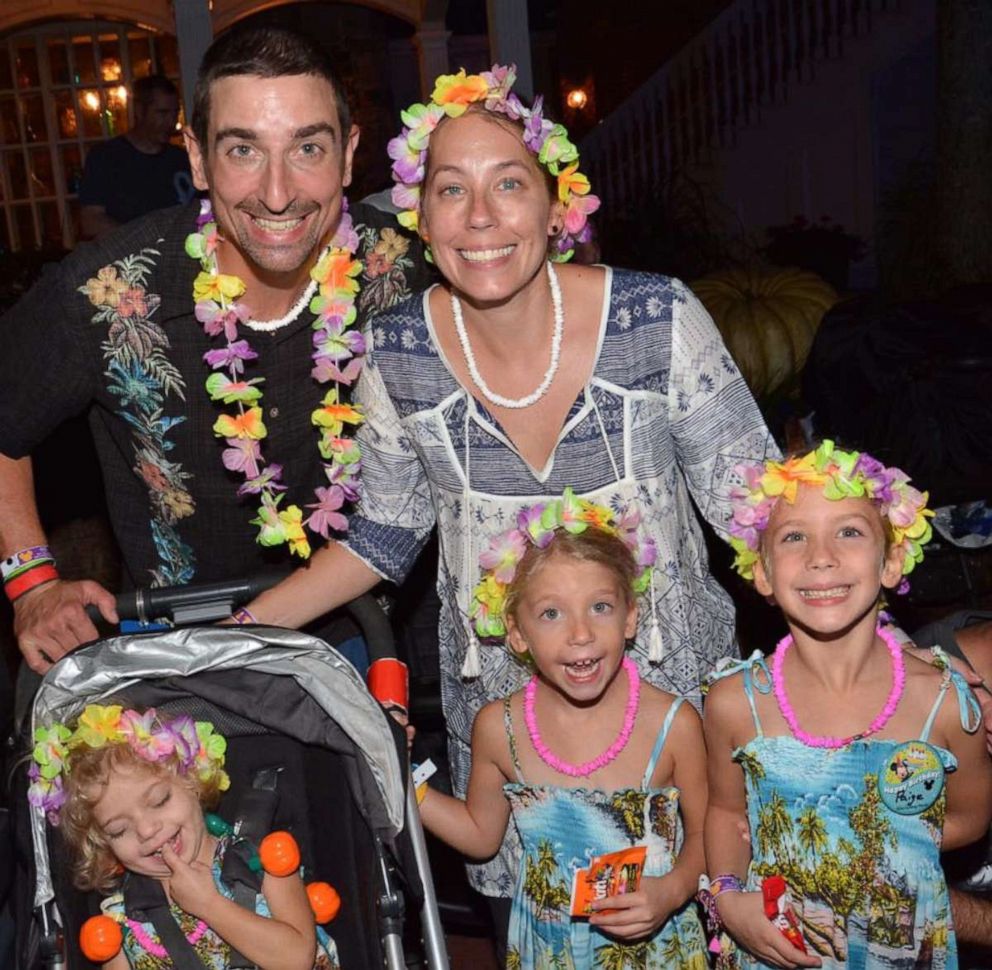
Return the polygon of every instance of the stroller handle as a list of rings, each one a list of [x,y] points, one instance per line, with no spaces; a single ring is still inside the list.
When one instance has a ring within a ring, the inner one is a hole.
[[[116,595],[116,608],[120,619],[149,623],[165,617],[177,625],[207,624],[229,617],[235,609],[247,603],[289,575],[289,569],[271,569],[240,579],[220,582],[135,589]],[[361,629],[371,662],[396,658],[395,642],[389,619],[372,594],[366,593],[342,606]],[[90,605],[85,609],[93,622],[104,622],[97,607]]]
[[[230,616],[233,610],[253,599],[262,592],[275,585],[289,574],[288,570],[274,569],[261,572],[242,579],[208,583],[135,589],[118,594],[116,598],[116,609],[121,620],[134,620],[148,624],[164,616],[178,625],[213,622]],[[88,614],[94,621],[100,618],[99,610],[93,605],[87,607]]]

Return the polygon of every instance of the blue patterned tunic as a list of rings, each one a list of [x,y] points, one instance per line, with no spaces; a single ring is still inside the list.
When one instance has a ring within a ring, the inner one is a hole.
[[[372,350],[355,395],[368,416],[358,435],[363,454],[363,497],[351,523],[347,546],[378,574],[398,582],[406,576],[436,523],[441,543],[437,586],[441,604],[439,627],[442,698],[449,736],[449,755],[456,792],[464,797],[469,773],[471,728],[477,711],[489,701],[507,696],[523,684],[522,670],[501,647],[482,649],[482,677],[466,681],[459,676],[466,648],[469,599],[478,577],[477,559],[490,536],[511,526],[520,508],[572,486],[577,494],[620,510],[633,500],[658,548],[655,588],[666,653],[663,665],[648,665],[645,639],[631,652],[645,680],[698,702],[701,676],[735,644],[733,603],[710,575],[704,539],[692,502],[721,535],[729,515],[728,490],[737,462],[762,459],[776,449],[749,391],[706,310],[681,282],[652,274],[607,269],[598,353],[591,377],[574,402],[545,469],[533,469],[519,455],[495,418],[456,381],[436,345],[427,292],[377,316],[372,325]],[[490,863],[473,869],[473,884],[487,895],[510,896],[519,855],[512,828],[502,854]]]

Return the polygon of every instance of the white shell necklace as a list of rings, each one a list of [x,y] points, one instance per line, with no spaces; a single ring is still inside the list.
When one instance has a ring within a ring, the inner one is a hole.
[[[551,293],[554,318],[554,327],[551,345],[551,359],[547,370],[539,386],[527,396],[516,399],[504,397],[490,390],[479,372],[470,344],[463,317],[461,302],[452,290],[451,303],[454,324],[470,375],[474,383],[485,398],[494,405],[510,409],[522,409],[533,405],[546,394],[556,374],[560,360],[560,351],[564,325],[564,315],[561,291],[555,270],[550,261],[546,264]]]
[[[264,321],[251,319],[244,321],[244,325],[251,330],[257,332],[274,332],[281,329],[296,319],[313,298],[317,288],[317,282],[311,278],[300,297],[285,315],[277,319]]]

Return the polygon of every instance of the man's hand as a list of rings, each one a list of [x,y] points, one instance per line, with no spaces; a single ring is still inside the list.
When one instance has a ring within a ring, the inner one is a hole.
[[[96,605],[103,617],[110,623],[118,623],[114,595],[94,581],[70,581],[56,580],[33,589],[19,597],[14,604],[14,630],[21,651],[29,667],[38,674],[45,674],[54,663],[81,644],[96,638],[99,633],[85,611],[85,607],[90,604]]]
[[[764,963],[787,970],[800,967],[820,967],[823,961],[811,954],[805,954],[791,944],[765,915],[761,892],[724,892],[717,897],[717,908],[726,930],[735,941]]]
[[[165,843],[162,848],[162,859],[172,872],[167,882],[169,897],[184,911],[198,918],[205,919],[210,909],[210,905],[219,895],[213,877],[211,866],[195,860],[188,864],[176,854],[170,844]]]

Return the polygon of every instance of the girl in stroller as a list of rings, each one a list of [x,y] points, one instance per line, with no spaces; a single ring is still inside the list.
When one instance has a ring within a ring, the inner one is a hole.
[[[144,970],[173,965],[153,924],[130,918],[124,902],[128,883],[143,879],[158,883],[167,898],[173,918],[205,966],[217,970],[228,967],[232,948],[261,968],[335,969],[338,964],[334,943],[321,929],[318,940],[308,897],[297,871],[281,877],[266,871],[252,911],[236,904],[220,873],[231,839],[213,835],[203,814],[230,783],[223,767],[226,743],[209,722],[195,722],[186,714],[167,720],[151,708],[144,711],[89,704],[71,727],[57,723],[36,732],[29,797],[61,830],[74,859],[74,881],[79,889],[111,892],[100,908],[122,928],[123,949],[104,963],[105,970]]]

